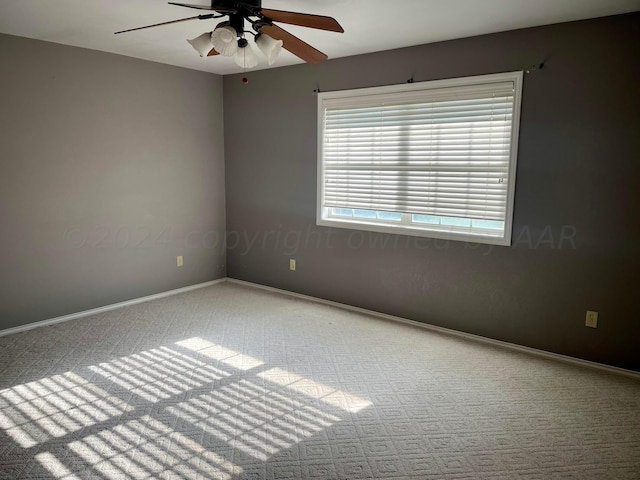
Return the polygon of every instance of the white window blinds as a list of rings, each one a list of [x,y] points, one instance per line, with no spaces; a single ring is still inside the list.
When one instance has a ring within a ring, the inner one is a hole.
[[[341,93],[338,97],[327,94],[320,99],[321,143],[321,198],[322,208],[361,209],[386,212],[504,222],[510,214],[510,197],[515,170],[514,121],[517,79],[494,75],[453,81],[454,85],[447,85],[447,81],[402,86],[400,91],[390,91],[394,87]]]

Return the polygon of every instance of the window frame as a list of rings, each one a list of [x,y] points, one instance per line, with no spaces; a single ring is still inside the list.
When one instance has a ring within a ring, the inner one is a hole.
[[[523,78],[523,71],[510,72],[386,86],[318,93],[317,107],[318,123],[317,138],[318,142],[317,163],[317,201],[316,224],[322,226],[404,235],[504,246],[511,246],[514,208],[518,146],[520,126]],[[386,95],[398,95],[398,101],[412,92],[457,87],[464,87],[511,81],[514,85],[513,106],[508,168],[509,178],[507,188],[503,234],[498,236],[491,234],[487,228],[486,236],[476,233],[464,232],[470,227],[446,228],[422,225],[411,220],[410,224],[405,223],[406,217],[413,214],[401,212],[403,220],[399,222],[378,220],[374,223],[365,219],[357,220],[347,217],[341,218],[325,214],[325,210],[337,209],[341,207],[324,207],[324,175],[325,171],[324,158],[324,104],[326,100],[363,98],[370,97],[373,103],[375,96]]]

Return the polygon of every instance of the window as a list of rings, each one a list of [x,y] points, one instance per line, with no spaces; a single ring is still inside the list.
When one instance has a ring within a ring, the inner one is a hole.
[[[336,92],[320,93],[318,103],[319,122],[318,203],[317,221],[319,225],[503,245],[510,245],[515,180],[522,72],[509,73]]]

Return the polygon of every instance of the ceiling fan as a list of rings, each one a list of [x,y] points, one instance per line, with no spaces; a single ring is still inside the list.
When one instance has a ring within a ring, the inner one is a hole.
[[[276,22],[341,33],[345,31],[333,17],[262,8],[262,0],[211,0],[211,6],[169,2],[169,4],[193,9],[212,11],[216,13],[204,14],[116,32],[118,34],[193,20],[204,20],[228,17],[228,19],[219,23],[212,32],[208,32],[188,41],[199,53],[202,57],[221,55],[234,57],[236,64],[243,68],[254,68],[258,63],[258,58],[245,37],[246,33],[254,35],[256,45],[265,55],[269,64],[273,64],[282,47],[311,65],[327,60],[327,55],[275,24]],[[251,25],[251,30],[245,30],[245,22]]]

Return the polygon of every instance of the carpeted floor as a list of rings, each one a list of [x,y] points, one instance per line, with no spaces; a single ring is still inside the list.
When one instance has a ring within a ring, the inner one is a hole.
[[[330,307],[227,283],[74,321],[0,338],[0,478],[107,479],[179,478],[184,479],[350,479],[373,478],[466,479],[640,479],[640,381],[518,353]]]

